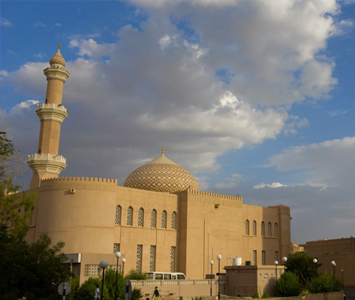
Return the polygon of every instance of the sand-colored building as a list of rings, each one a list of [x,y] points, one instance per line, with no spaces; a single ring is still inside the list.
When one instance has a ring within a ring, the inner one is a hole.
[[[68,115],[67,110],[62,103],[62,96],[64,84],[71,74],[64,68],[66,63],[59,49],[50,61],[50,67],[44,70],[48,83],[45,103],[39,104],[36,112],[41,122],[38,152],[29,156],[29,166],[34,170],[29,191],[38,193],[37,202],[31,224],[28,239],[33,241],[44,233],[49,235],[54,243],[60,241],[65,242],[64,252],[69,255],[75,273],[79,274],[81,282],[90,276],[97,276],[99,272],[98,264],[104,258],[114,267],[117,261],[113,252],[119,250],[126,261],[124,267],[126,271],[133,269],[184,272],[189,279],[202,279],[211,273],[210,260],[214,260],[213,273],[217,272],[217,254],[222,254],[221,267],[232,264],[233,257],[241,257],[245,265],[269,265],[290,253],[290,207],[282,206],[262,207],[243,204],[243,198],[209,193],[200,191],[196,179],[186,170],[166,157],[163,149],[159,158],[133,171],[127,178],[123,186],[117,186],[117,180],[91,178],[59,177],[60,172],[66,167],[66,159],[58,154],[61,124]]]
[[[306,254],[317,259],[322,265],[319,269],[320,274],[326,272],[329,274],[335,273],[334,274],[339,280],[343,281],[345,291],[348,296],[355,297],[355,237],[348,237],[350,238],[345,238],[325,240],[309,241],[302,245]],[[334,260],[335,265],[330,263]]]

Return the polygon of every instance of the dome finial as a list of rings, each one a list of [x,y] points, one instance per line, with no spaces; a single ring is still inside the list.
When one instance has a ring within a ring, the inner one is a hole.
[[[162,155],[164,155],[165,149],[164,151],[164,147],[162,147]]]
[[[52,68],[53,67],[58,68],[58,67],[62,69],[65,67],[66,63],[60,52],[60,48],[61,44],[59,42],[58,47],[58,49],[55,55],[51,58],[49,62]]]
[[[59,50],[61,46],[61,45],[59,42],[58,47]]]

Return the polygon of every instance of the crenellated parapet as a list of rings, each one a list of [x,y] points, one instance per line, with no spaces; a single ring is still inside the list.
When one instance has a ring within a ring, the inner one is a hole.
[[[90,177],[57,177],[59,178],[54,178],[44,179],[42,182],[42,183],[51,182],[66,181],[71,182],[90,182],[107,183],[111,183],[117,185],[117,179],[112,179],[100,178],[94,177],[96,178]]]
[[[36,113],[41,121],[47,120],[50,121],[56,121],[60,123],[61,124],[68,115],[67,109],[62,105],[43,103],[45,104],[37,104],[38,110],[37,108]]]
[[[106,192],[112,192],[117,193],[117,179],[111,179],[87,177],[58,177],[56,178],[43,179],[41,182],[41,190],[44,191],[65,190],[67,194],[74,194],[89,190],[94,190]]]
[[[198,202],[209,203],[214,204],[217,209],[220,205],[226,206],[241,207],[242,207],[243,203],[243,198],[241,197],[236,197],[225,195],[211,193],[187,189],[187,190],[176,194],[183,196],[182,197],[183,199],[184,195],[183,197],[184,193],[190,201],[191,200]]]

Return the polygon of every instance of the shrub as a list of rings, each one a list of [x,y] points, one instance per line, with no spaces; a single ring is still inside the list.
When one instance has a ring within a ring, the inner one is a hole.
[[[310,293],[308,289],[304,289],[301,293],[300,295],[303,296],[309,295]]]
[[[287,296],[298,296],[300,292],[300,286],[299,279],[297,275],[289,271],[287,271],[281,275],[279,280],[277,282],[277,290],[280,295]]]
[[[252,298],[256,299],[259,298],[260,298],[258,291],[255,291],[252,296]]]
[[[341,281],[329,274],[325,273],[321,274],[317,277],[312,279],[308,282],[306,286],[308,290],[312,293],[327,293],[331,292],[340,291],[342,290],[342,285]]]
[[[264,292],[262,296],[262,298],[269,298],[270,297],[268,293],[266,292]]]
[[[134,280],[145,280],[147,279],[147,275],[144,273],[143,272],[132,269],[133,270],[130,270],[128,274],[127,274],[125,278],[127,279]]]

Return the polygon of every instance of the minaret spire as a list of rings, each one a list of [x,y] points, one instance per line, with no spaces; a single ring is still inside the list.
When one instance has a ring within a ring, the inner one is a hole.
[[[39,137],[38,152],[35,154],[29,156],[29,161],[27,162],[33,171],[32,179],[30,184],[30,188],[34,188],[39,186],[42,179],[58,177],[59,173],[66,167],[66,159],[58,154],[61,125],[64,120],[68,115],[67,110],[62,104],[63,88],[65,81],[71,75],[68,71],[64,69],[66,63],[60,52],[60,45],[59,43],[57,53],[49,60],[50,66],[43,71],[47,79],[47,90],[45,103],[37,105],[36,113],[40,120],[41,124]]]

